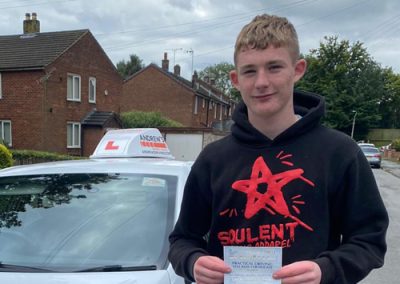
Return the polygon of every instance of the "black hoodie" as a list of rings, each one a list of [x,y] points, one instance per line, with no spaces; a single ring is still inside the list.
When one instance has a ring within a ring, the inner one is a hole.
[[[176,272],[193,282],[193,264],[201,255],[214,255],[223,259],[223,246],[279,246],[283,248],[283,265],[302,260],[312,260],[318,263],[322,272],[322,283],[333,283],[337,284],[356,283],[366,276],[372,269],[382,266],[386,249],[385,236],[388,224],[388,217],[369,164],[357,144],[345,134],[322,126],[320,120],[324,114],[324,100],[319,96],[307,93],[294,93],[295,113],[303,117],[274,139],[269,139],[253,127],[248,120],[246,106],[241,102],[233,115],[234,124],[230,135],[207,146],[195,161],[186,184],[180,215],[174,230],[171,234],[169,258]]]

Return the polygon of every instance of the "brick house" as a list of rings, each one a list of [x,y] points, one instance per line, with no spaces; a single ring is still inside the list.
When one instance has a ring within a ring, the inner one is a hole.
[[[123,82],[114,65],[89,30],[78,30],[40,33],[40,23],[33,12],[32,19],[28,13],[24,21],[24,34],[18,35],[0,36],[0,138],[6,142],[12,149],[28,149],[55,152],[74,155],[87,156],[91,154],[100,139],[108,128],[121,128],[121,123],[118,117]]]
[[[121,102],[121,112],[138,111],[151,111],[160,112],[163,116],[176,121],[187,127],[210,127],[213,122],[226,120],[230,118],[235,105],[234,101],[230,99],[213,85],[211,81],[207,82],[198,78],[196,72],[193,76],[192,81],[187,80],[180,76],[180,65],[174,65],[174,72],[169,72],[169,61],[167,57],[167,53],[164,53],[164,58],[162,61],[161,68],[155,64],[151,64],[126,79],[123,84],[123,94]]]

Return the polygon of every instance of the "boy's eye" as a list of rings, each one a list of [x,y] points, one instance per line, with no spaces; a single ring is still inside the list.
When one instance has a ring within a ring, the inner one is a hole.
[[[272,71],[277,71],[281,69],[283,67],[280,65],[272,65],[268,68]]]
[[[241,73],[246,74],[250,74],[255,72],[256,71],[252,69],[249,69],[245,70]]]

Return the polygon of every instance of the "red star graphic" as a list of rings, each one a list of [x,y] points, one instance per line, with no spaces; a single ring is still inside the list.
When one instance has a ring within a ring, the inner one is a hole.
[[[294,169],[273,175],[262,157],[256,159],[253,165],[251,176],[249,180],[240,180],[233,183],[232,188],[236,190],[247,194],[247,201],[244,215],[247,220],[251,218],[262,209],[266,210],[273,215],[280,214],[286,218],[290,218],[295,221],[300,225],[313,232],[313,229],[298,218],[292,215],[282,192],[282,188],[291,181],[299,178],[312,186],[315,184],[302,176],[304,172],[302,169]],[[257,190],[259,184],[265,184],[268,186],[266,193],[261,193]]]

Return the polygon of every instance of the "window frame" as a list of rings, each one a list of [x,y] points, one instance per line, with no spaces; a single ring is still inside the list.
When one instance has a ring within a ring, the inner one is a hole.
[[[94,77],[89,77],[88,84],[89,84],[88,89],[88,99],[89,103],[96,103],[96,83],[97,85],[96,78]],[[93,99],[91,96],[91,82],[95,82],[93,84]]]
[[[81,100],[81,76],[76,74],[68,73],[67,76],[67,100],[69,101],[73,101],[80,102]],[[69,97],[69,78],[72,78],[72,97]],[[78,93],[76,96],[75,91],[75,79],[78,79],[79,81],[78,89]]]
[[[0,139],[6,143],[10,147],[12,147],[12,124],[11,120],[0,120]],[[4,130],[5,130],[4,124],[7,124],[5,123],[9,124],[9,134],[10,140],[9,142],[5,140]]]
[[[67,122],[67,148],[70,149],[77,149],[81,148],[81,123],[77,122]],[[75,127],[78,127],[78,142],[76,145],[75,142]],[[71,126],[71,134],[72,136],[70,140],[69,138],[69,126]],[[71,139],[72,143],[70,145],[70,141]]]

